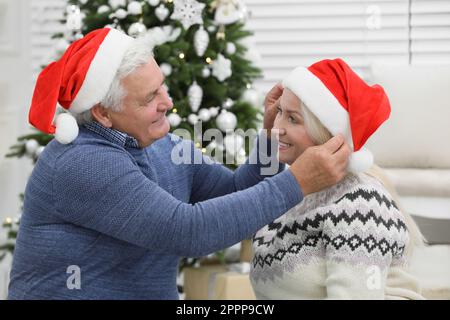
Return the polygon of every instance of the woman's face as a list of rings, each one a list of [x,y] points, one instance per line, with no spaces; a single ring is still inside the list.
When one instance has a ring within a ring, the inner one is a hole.
[[[292,164],[308,147],[316,145],[307,133],[301,113],[301,104],[299,99],[293,92],[288,89],[285,89],[281,97],[277,115],[274,124],[274,129],[279,129],[279,159],[281,163]]]

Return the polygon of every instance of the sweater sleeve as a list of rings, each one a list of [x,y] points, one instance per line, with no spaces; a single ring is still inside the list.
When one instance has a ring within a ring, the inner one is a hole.
[[[194,203],[217,197],[248,188],[260,182],[265,178],[273,176],[281,172],[285,169],[285,165],[279,163],[276,154],[272,148],[276,147],[262,130],[254,142],[254,147],[245,163],[239,166],[234,172],[219,163],[214,163],[210,158],[203,155],[199,149],[195,148],[191,142],[189,142],[193,151],[192,159],[202,159],[201,164],[194,164],[195,169],[191,199],[191,203]]]
[[[406,228],[397,209],[392,206],[388,207],[383,203],[378,203],[376,199],[382,199],[374,189],[369,192],[359,190],[354,193],[345,194],[339,201],[340,202],[330,206],[326,211],[322,235],[325,249],[326,285],[328,299],[385,299],[386,282],[389,268],[393,261],[399,261],[403,259],[403,250],[405,246],[407,234]]]
[[[55,164],[52,189],[55,212],[59,217],[68,222],[103,233],[112,237],[147,248],[155,252],[185,256],[201,256],[229,246],[247,237],[291,208],[302,200],[302,193],[292,173],[287,170],[248,189],[191,205],[180,201],[143,175],[130,156],[122,150],[108,147],[101,150],[88,146],[78,146],[67,151]]]

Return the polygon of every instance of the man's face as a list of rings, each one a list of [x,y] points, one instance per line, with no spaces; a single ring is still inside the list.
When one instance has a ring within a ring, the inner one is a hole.
[[[138,68],[122,80],[122,85],[126,91],[126,95],[123,100],[122,110],[118,112],[110,111],[110,117],[113,128],[134,137],[138,141],[141,148],[146,147],[155,141],[163,137],[169,132],[170,126],[165,115],[167,111],[173,107],[173,103],[169,97],[167,92],[163,86],[164,81],[164,77],[160,69],[155,60],[152,57],[147,64]]]

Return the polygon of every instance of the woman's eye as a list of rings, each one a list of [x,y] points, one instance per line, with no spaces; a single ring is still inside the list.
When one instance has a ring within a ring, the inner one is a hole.
[[[282,111],[283,110],[279,107],[277,107],[277,113],[281,113]]]
[[[291,123],[295,123],[296,122],[294,117],[290,116],[288,119]]]

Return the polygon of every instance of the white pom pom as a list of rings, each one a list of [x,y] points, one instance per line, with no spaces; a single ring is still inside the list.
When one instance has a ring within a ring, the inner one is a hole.
[[[369,169],[373,164],[373,156],[371,152],[367,149],[363,147],[359,151],[355,152],[352,153],[349,158],[349,161],[347,169],[349,172],[356,173],[363,172]]]
[[[62,113],[57,116],[56,120],[56,124],[55,139],[59,142],[63,144],[67,144],[73,141],[78,135],[79,130],[78,125],[75,119],[71,114],[67,113]]]

